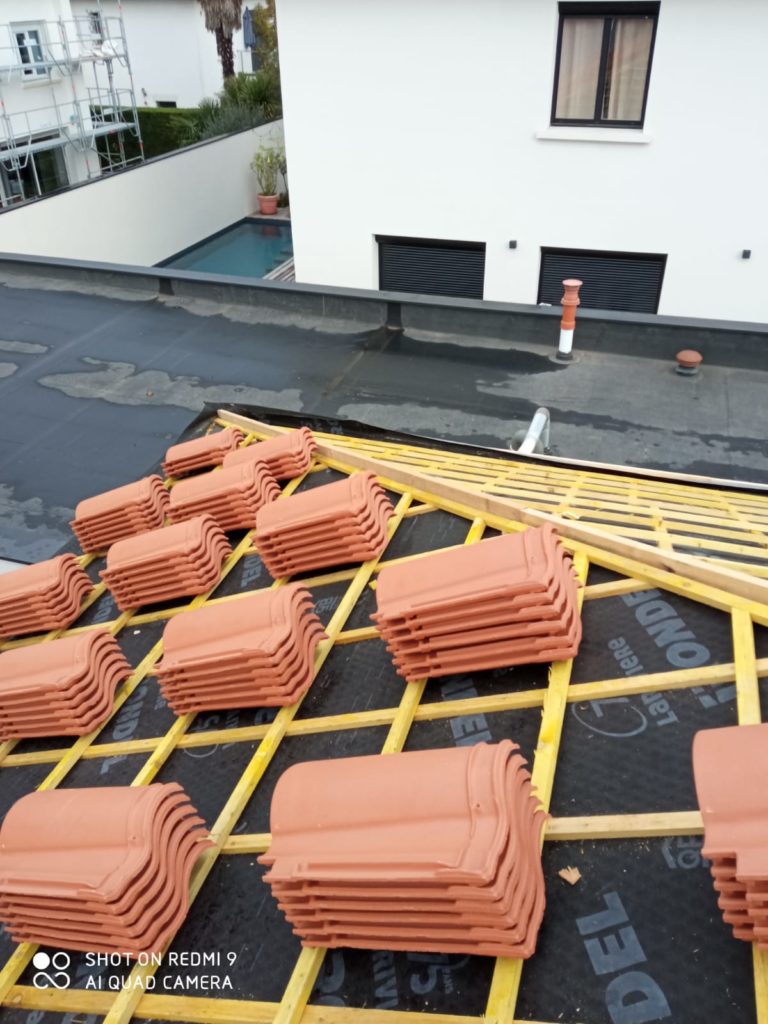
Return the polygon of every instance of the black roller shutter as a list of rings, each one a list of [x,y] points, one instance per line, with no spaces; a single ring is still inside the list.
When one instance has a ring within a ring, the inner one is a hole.
[[[562,280],[576,277],[584,282],[580,292],[581,306],[587,308],[646,313],[657,313],[666,259],[666,256],[657,254],[630,254],[559,249],[542,249],[538,302],[559,305],[563,293]]]
[[[478,299],[483,299],[485,259],[485,244],[479,243],[385,237],[377,236],[379,247],[379,287],[383,290]]]

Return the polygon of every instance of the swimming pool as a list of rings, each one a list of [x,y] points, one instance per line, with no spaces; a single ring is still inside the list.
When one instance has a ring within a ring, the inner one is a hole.
[[[263,277],[292,256],[292,239],[290,222],[281,222],[250,218],[233,225],[162,262],[159,266],[217,274],[250,277]]]

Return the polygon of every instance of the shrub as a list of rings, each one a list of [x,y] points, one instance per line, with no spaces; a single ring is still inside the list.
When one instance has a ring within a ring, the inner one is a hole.
[[[279,71],[274,67],[267,66],[258,71],[255,75],[238,74],[225,80],[220,102],[224,106],[231,105],[248,107],[261,110],[265,120],[273,120],[281,116],[282,109]]]
[[[146,158],[158,156],[178,149],[195,141],[199,136],[200,112],[197,108],[190,109],[158,108],[138,107],[139,122]]]

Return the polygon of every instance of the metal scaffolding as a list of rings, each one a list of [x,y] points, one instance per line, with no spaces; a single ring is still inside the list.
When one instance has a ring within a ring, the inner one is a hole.
[[[33,21],[0,25],[0,207],[22,203],[76,183],[98,177],[144,159],[129,54],[122,15],[105,16],[99,0],[96,7],[86,15],[52,21]],[[61,154],[52,165],[48,178],[44,178],[35,154]],[[126,69],[129,87],[116,85],[116,68]],[[42,95],[51,102],[40,102]]]

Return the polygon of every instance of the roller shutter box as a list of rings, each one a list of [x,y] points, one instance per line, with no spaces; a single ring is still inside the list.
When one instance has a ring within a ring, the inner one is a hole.
[[[657,254],[630,254],[559,249],[542,249],[538,302],[559,305],[563,293],[562,280],[576,277],[584,282],[580,292],[581,306],[587,308],[646,313],[657,313],[666,259],[666,256]]]
[[[485,244],[479,243],[414,239],[377,236],[379,247],[379,286],[382,290],[477,299],[483,299],[485,257]]]

